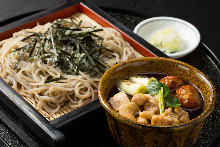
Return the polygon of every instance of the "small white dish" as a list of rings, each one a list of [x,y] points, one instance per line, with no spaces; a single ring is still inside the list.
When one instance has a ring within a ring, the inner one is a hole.
[[[170,27],[177,31],[178,31],[179,34],[183,43],[183,47],[182,51],[180,51],[173,53],[169,53],[171,54],[166,53],[170,58],[177,59],[182,57],[190,53],[195,50],[198,45],[199,45],[201,37],[199,32],[196,27],[191,24],[190,23],[180,19],[171,17],[154,17],[145,20],[141,22],[135,27],[134,32],[147,41],[149,41],[152,35],[156,33],[156,32],[165,28]]]

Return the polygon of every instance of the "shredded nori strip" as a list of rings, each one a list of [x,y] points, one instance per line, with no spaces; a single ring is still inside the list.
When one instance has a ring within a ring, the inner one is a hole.
[[[29,48],[29,45],[25,45],[24,47],[23,45],[23,49],[22,47],[23,51],[18,60],[16,64],[15,63],[14,71],[16,69],[23,57],[26,52]]]
[[[63,79],[65,78],[63,77],[59,77],[61,78],[57,78],[46,80],[45,83],[48,83],[56,81]]]
[[[114,51],[109,49],[103,46],[103,38],[93,33],[96,32],[103,31],[103,29],[98,29],[95,27],[91,27],[85,30],[85,27],[81,27],[82,21],[77,24],[74,23],[71,17],[71,22],[68,22],[61,19],[54,22],[51,26],[45,33],[37,32],[32,33],[28,36],[23,39],[22,41],[32,40],[32,43],[29,44],[15,50],[13,52],[19,51],[23,51],[20,56],[16,64],[15,65],[14,70],[16,69],[23,57],[25,53],[29,50],[29,56],[27,61],[34,62],[35,59],[42,59],[42,61],[51,61],[55,63],[55,68],[59,68],[62,72],[67,73],[71,73],[79,74],[79,71],[86,72],[90,74],[90,76],[94,76],[100,73],[103,73],[109,68],[103,60],[98,57],[102,53],[102,49],[107,51],[112,52]],[[47,80],[46,83],[56,81],[60,79],[59,77],[55,79]],[[69,23],[69,26],[64,25],[64,23]]]

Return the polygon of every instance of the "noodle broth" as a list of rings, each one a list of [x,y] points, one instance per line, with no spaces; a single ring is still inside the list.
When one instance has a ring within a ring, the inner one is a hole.
[[[191,85],[196,88],[197,92],[198,91],[203,104],[203,107],[201,108],[196,108],[192,109],[186,108],[181,108],[184,110],[187,112],[188,112],[190,119],[196,118],[198,116],[203,112],[204,106],[204,100],[203,96],[196,86],[188,82],[184,81],[183,80],[185,86],[186,85]],[[150,77],[148,78],[152,77],[156,78],[158,81],[163,78],[167,76],[171,76],[171,75],[163,73],[159,73],[150,72],[146,73],[138,73],[137,76]],[[118,81],[111,89],[108,95],[108,98],[114,97],[113,96],[121,91],[118,87]],[[170,92],[176,97],[176,91],[175,93],[176,88],[175,90]],[[132,99],[132,96],[128,94],[127,95],[130,100]],[[130,76],[126,77],[123,79],[128,79],[129,77]]]

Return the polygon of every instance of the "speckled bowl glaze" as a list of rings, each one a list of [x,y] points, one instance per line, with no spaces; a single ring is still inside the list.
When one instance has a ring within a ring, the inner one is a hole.
[[[157,146],[161,147],[164,146],[184,146],[188,147],[193,145],[197,138],[206,119],[211,113],[214,107],[216,99],[216,95],[214,87],[210,80],[203,73],[197,69],[183,62],[176,60],[167,58],[155,57],[144,57],[142,58],[134,59],[124,62],[118,64],[110,68],[102,77],[99,86],[99,99],[102,105],[105,110],[110,131],[115,140],[119,146],[148,146],[146,147]],[[187,82],[189,82],[197,87],[201,92],[204,98],[204,102],[205,104],[203,113],[186,124],[181,124],[178,126],[161,126],[143,125],[132,121],[120,115],[109,105],[108,100],[108,95],[111,88],[115,85],[117,81],[131,74],[141,73],[145,73],[148,72],[156,72],[163,73],[171,75],[175,75]]]

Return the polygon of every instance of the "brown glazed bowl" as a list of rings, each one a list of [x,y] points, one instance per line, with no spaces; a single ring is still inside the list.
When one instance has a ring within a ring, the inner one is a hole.
[[[131,60],[117,64],[109,69],[102,77],[99,86],[99,99],[102,105],[105,110],[110,131],[115,140],[119,146],[145,146],[150,147],[157,146],[159,147],[166,146],[178,146],[182,147],[183,146],[187,147],[192,146],[195,142],[207,117],[212,113],[216,99],[216,95],[214,87],[210,80],[203,73],[197,69],[187,64],[177,60],[167,58],[155,57],[144,57]],[[159,126],[145,125],[134,122],[120,115],[110,106],[108,102],[110,89],[120,80],[131,74],[141,73],[145,73],[148,72],[156,72],[163,73],[171,75],[175,75],[187,82],[189,82],[197,87],[198,87],[204,98],[204,109],[201,115],[189,121],[189,123],[183,124],[176,126]]]

